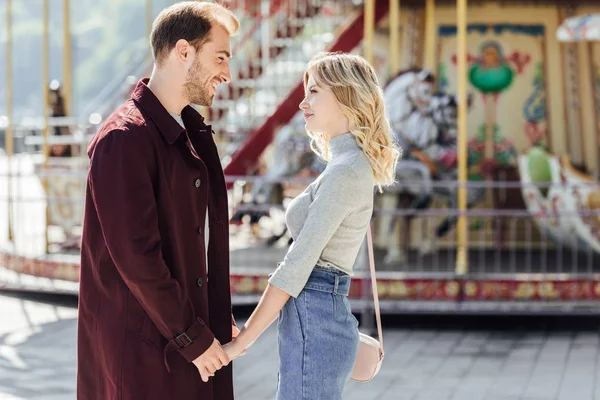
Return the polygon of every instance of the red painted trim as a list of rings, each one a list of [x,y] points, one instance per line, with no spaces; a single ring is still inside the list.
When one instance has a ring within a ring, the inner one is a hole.
[[[378,279],[378,292],[381,300],[414,301],[470,302],[502,301],[506,302],[523,301],[544,303],[545,302],[600,301],[600,277],[596,276],[588,278],[572,277],[559,278],[550,276],[548,279],[530,278],[482,278],[477,279],[439,278],[394,278]],[[48,261],[0,252],[0,266],[16,272],[44,278],[75,282],[79,280],[79,264],[75,263]],[[268,273],[262,274],[243,274],[235,273],[231,275],[231,291],[233,295],[261,295],[268,284]],[[353,278],[349,297],[355,299],[370,298],[370,281],[360,277]]]
[[[554,279],[542,280],[536,279],[532,280],[484,279],[477,280],[439,279],[379,279],[377,284],[380,300],[443,301],[449,302],[524,301],[541,302],[548,301],[600,301],[600,280],[588,279],[574,279],[560,280]],[[232,275],[231,280],[232,294],[242,295],[261,294],[266,286],[269,276],[248,276]],[[357,299],[370,297],[370,281],[366,282],[361,278],[353,278],[349,297]]]

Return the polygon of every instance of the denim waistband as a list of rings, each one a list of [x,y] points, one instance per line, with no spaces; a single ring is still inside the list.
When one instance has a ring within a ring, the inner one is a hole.
[[[316,266],[313,270],[305,286],[305,289],[325,292],[339,295],[348,296],[350,289],[351,281],[351,277],[345,273],[334,268],[329,268]]]

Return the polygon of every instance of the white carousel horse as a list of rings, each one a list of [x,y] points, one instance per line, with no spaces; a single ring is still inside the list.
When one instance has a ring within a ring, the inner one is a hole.
[[[384,90],[389,119],[397,142],[404,151],[404,158],[398,163],[396,171],[397,184],[387,189],[387,193],[393,193],[397,195],[396,207],[413,210],[404,217],[406,222],[410,222],[418,210],[428,208],[434,196],[442,197],[448,204],[450,208],[457,208],[457,187],[450,184],[456,181],[457,175],[456,169],[457,153],[456,145],[457,103],[456,96],[443,93],[432,93],[434,79],[432,74],[425,70],[412,69],[400,73]],[[385,263],[403,263],[406,257],[403,249],[408,246],[409,234],[406,228],[401,246],[399,240],[390,234]],[[456,224],[456,217],[448,217],[438,225],[433,238],[426,238],[420,248],[421,253],[427,253],[433,250],[437,239],[445,235]],[[472,207],[483,195],[483,190],[468,190],[468,205]],[[392,217],[388,232],[393,233],[398,217]],[[448,182],[447,186],[435,186],[433,182]]]

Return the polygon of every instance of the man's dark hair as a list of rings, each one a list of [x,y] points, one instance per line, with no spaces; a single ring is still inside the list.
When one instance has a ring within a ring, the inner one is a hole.
[[[232,37],[238,33],[240,25],[238,20],[232,12],[219,4],[195,1],[183,1],[166,8],[157,16],[153,23],[150,40],[155,63],[160,64],[175,46],[178,40],[185,39],[198,51],[209,38],[209,33],[213,25],[221,25]]]

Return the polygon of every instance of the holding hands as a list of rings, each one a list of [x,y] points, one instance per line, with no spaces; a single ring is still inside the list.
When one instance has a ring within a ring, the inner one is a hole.
[[[277,318],[278,314],[290,297],[290,294],[270,284],[269,283],[257,307],[247,321],[241,331],[234,326],[232,328],[232,341],[222,346],[222,348],[229,360],[233,360],[238,357],[246,354],[247,350],[272,323]]]
[[[246,350],[241,348],[238,352],[239,342],[234,346],[235,338],[239,335],[240,331],[235,325],[232,325],[232,335],[233,341],[222,346],[216,338],[210,347],[203,354],[193,361],[199,372],[203,381],[207,382],[210,377],[214,376],[215,372],[223,367],[228,365],[233,359],[246,354]]]
[[[201,355],[193,361],[199,372],[203,381],[208,382],[209,377],[213,377],[216,371],[229,364],[230,360],[217,339],[214,339],[212,345]]]

